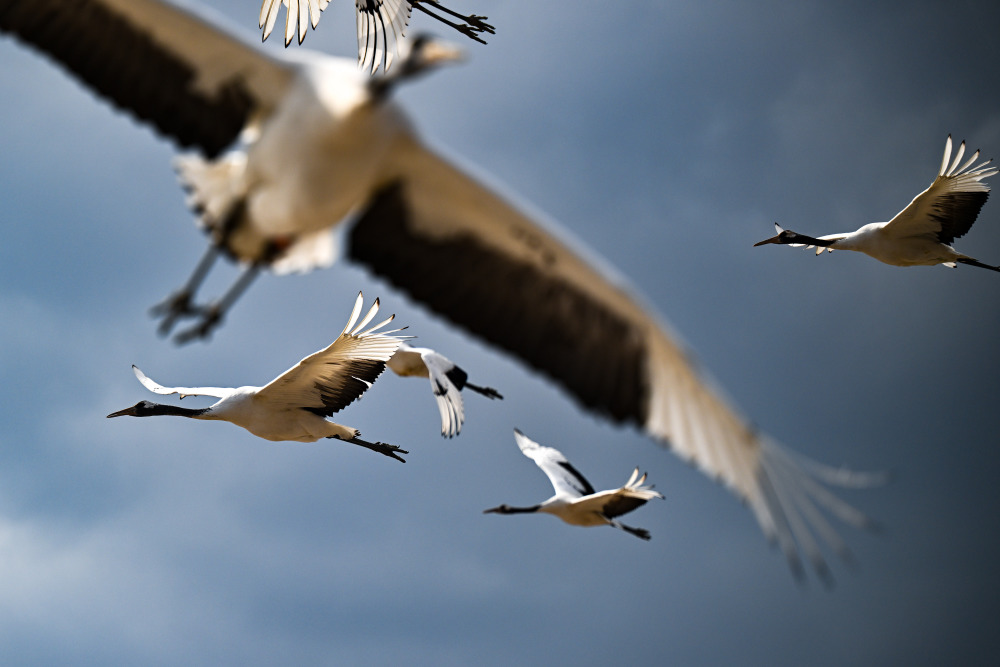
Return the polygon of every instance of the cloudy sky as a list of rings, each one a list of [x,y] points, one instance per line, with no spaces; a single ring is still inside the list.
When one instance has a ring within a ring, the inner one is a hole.
[[[467,42],[469,60],[403,89],[400,99],[430,144],[471,164],[561,223],[618,267],[688,342],[705,368],[755,423],[794,450],[826,462],[895,473],[892,485],[844,496],[886,526],[879,535],[843,529],[859,566],[833,563],[837,586],[828,592],[814,578],[800,587],[740,502],[640,433],[599,422],[527,369],[449,327],[368,273],[345,263],[310,275],[260,279],[210,343],[178,348],[158,337],[146,310],[183,281],[204,248],[170,166],[174,147],[96,99],[50,63],[6,38],[0,39],[0,328],[0,661],[4,664],[463,664],[672,662],[676,664],[908,664],[995,658],[998,593],[998,348],[1000,276],[970,267],[899,269],[848,252],[822,256],[754,242],[772,234],[773,221],[810,235],[838,232],[892,216],[933,180],[947,133],[1000,158],[1000,94],[995,92],[998,10],[973,2],[911,4],[905,13],[879,3],[671,2],[555,3],[455,0],[455,7],[488,15],[498,31],[486,47]],[[457,440],[440,439],[436,409],[424,382],[387,376],[337,419],[411,451],[405,466],[353,446],[268,443],[228,424],[172,420],[106,420],[105,415],[149,396],[131,375],[133,362],[165,384],[260,385],[338,334],[358,289],[376,297],[415,333],[506,396],[502,403],[467,397],[467,425]],[[654,535],[649,544],[609,528],[577,529],[548,516],[483,516],[480,510],[500,503],[533,504],[550,494],[547,479],[513,444],[512,427],[561,450],[599,487],[617,486],[639,464],[666,497],[629,517]],[[353,58],[353,8],[344,0],[334,3],[305,46]],[[992,201],[957,248],[988,263],[1000,263],[1000,204]],[[205,1],[255,41],[255,0]],[[235,274],[226,266],[206,288],[217,294]],[[417,13],[413,28],[437,28]]]

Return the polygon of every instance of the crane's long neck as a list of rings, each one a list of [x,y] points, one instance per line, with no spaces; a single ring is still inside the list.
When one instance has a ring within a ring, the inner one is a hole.
[[[807,245],[813,245],[819,247],[829,247],[835,244],[839,239],[821,239],[801,234],[796,233],[795,243],[799,243]]]
[[[154,403],[149,401],[140,401],[136,405],[107,415],[108,418],[124,416],[142,417],[159,416],[165,415],[170,416],[181,416],[191,418],[212,419],[211,408],[192,409],[178,406]]]
[[[134,416],[179,416],[193,418],[204,418],[207,414],[210,408],[203,408],[197,409],[165,404],[160,404],[154,403],[143,413]]]
[[[542,505],[536,505],[528,507],[513,507],[506,505],[503,505],[484,511],[484,513],[514,514],[523,513],[533,513],[537,512],[541,509]]]

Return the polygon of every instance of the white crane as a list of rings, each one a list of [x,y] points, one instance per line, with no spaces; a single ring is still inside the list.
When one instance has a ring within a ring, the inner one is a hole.
[[[298,49],[269,56],[199,15],[161,0],[46,0],[56,11],[38,12],[38,0],[0,0],[0,29],[48,53],[95,90],[183,146],[196,147],[206,158],[190,156],[179,168],[214,242],[186,287],[168,301],[165,322],[192,309],[204,319],[180,337],[184,340],[207,334],[258,269],[269,268],[277,273],[328,266],[335,258],[331,226],[352,215],[345,252],[445,318],[511,354],[561,386],[585,408],[615,422],[633,424],[731,490],[750,507],[766,536],[779,543],[795,573],[801,574],[801,554],[824,576],[828,569],[817,536],[843,556],[848,549],[821,511],[855,526],[871,525],[865,516],[837,499],[824,485],[857,486],[874,480],[795,460],[732,407],[698,369],[665,322],[607,264],[545,218],[525,210],[424,145],[401,109],[387,97],[392,83],[427,68],[431,43],[419,47],[387,77],[368,78],[350,62]],[[200,311],[188,302],[218,250],[248,265],[247,272],[220,301]],[[244,142],[227,155],[217,156],[240,138]]]
[[[935,265],[940,264],[953,268],[959,263],[999,271],[1000,267],[986,264],[955,250],[950,244],[970,230],[988,197],[990,188],[983,180],[998,173],[998,167],[988,167],[992,159],[973,166],[981,154],[978,150],[960,167],[966,148],[964,140],[952,161],[952,138],[949,134],[938,175],[929,187],[915,198],[890,221],[866,224],[852,233],[827,235],[815,238],[784,229],[776,223],[775,227],[778,234],[754,245],[775,244],[815,247],[817,256],[825,250],[852,250],[864,253],[882,262],[896,266]]]
[[[468,382],[468,374],[448,358],[429,348],[410,346],[404,342],[387,363],[388,368],[401,377],[418,377],[429,378],[431,386],[441,417],[441,434],[445,437],[452,437],[460,433],[464,421],[464,405],[460,390],[468,389],[492,399],[503,399],[496,389]]]
[[[525,436],[520,430],[514,429],[515,440],[521,451],[538,465],[551,481],[555,492],[553,496],[542,503],[526,507],[512,507],[505,504],[483,511],[486,513],[510,514],[542,512],[554,515],[571,525],[582,526],[610,525],[630,533],[644,540],[650,540],[650,535],[647,530],[633,527],[617,522],[616,518],[634,510],[654,498],[664,498],[661,494],[643,485],[646,479],[646,473],[639,477],[639,468],[635,468],[627,482],[619,489],[596,492],[591,484],[565,457],[561,452],[551,447],[543,446]]]
[[[197,409],[142,401],[131,407],[109,414],[108,418],[124,416],[144,417],[168,415],[198,419],[228,421],[261,438],[273,441],[314,442],[321,438],[333,438],[367,448],[403,462],[399,454],[409,453],[394,445],[360,440],[360,430],[325,419],[350,404],[367,390],[384,370],[388,359],[395,353],[402,341],[396,330],[380,331],[394,316],[366,329],[378,311],[379,301],[375,301],[363,319],[358,322],[363,306],[363,296],[359,293],[349,320],[341,335],[330,346],[308,356],[263,387],[249,386],[234,388],[202,387],[165,387],[150,379],[136,366],[131,367],[139,381],[153,393],[164,395],[179,394],[181,399],[188,396],[211,396],[220,399],[209,407]]]
[[[495,28],[486,22],[487,16],[462,15],[444,6],[435,0],[355,0],[359,65],[373,73],[381,66],[384,70],[388,70],[408,25],[411,9],[415,8],[482,44],[487,44],[480,35],[484,33],[495,34]],[[262,39],[266,40],[273,29],[282,5],[287,7],[284,40],[286,48],[298,32],[299,44],[303,42],[310,25],[315,28],[319,22],[321,12],[329,5],[330,0],[262,0],[258,26],[263,30]],[[451,21],[448,16],[455,18],[460,22]]]

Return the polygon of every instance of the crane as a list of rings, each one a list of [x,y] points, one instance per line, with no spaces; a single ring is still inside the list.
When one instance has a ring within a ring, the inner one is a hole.
[[[358,322],[364,303],[360,292],[349,320],[342,333],[327,347],[308,356],[264,386],[246,386],[235,388],[203,387],[165,387],[150,379],[136,366],[131,367],[141,384],[152,392],[160,395],[211,396],[220,399],[207,408],[192,408],[141,401],[130,407],[108,414],[108,418],[122,417],[180,416],[194,419],[228,421],[263,439],[274,441],[314,442],[321,438],[332,438],[367,448],[403,462],[400,454],[409,453],[394,445],[362,440],[358,429],[338,424],[326,419],[353,402],[372,386],[402,342],[402,337],[394,334],[401,330],[380,331],[394,316],[366,329],[378,312],[379,300],[375,300],[365,316]]]
[[[539,512],[551,514],[572,525],[581,526],[609,525],[622,530],[648,541],[651,536],[647,530],[622,524],[616,518],[637,509],[653,498],[664,498],[661,494],[644,485],[646,474],[639,476],[639,468],[635,468],[627,482],[620,489],[597,492],[582,474],[555,448],[543,446],[527,437],[519,429],[514,429],[515,440],[522,453],[536,463],[548,477],[554,488],[555,495],[541,503],[526,507],[512,507],[505,504],[483,511],[486,513],[510,514]]]
[[[448,358],[432,349],[424,347],[413,347],[404,342],[387,363],[388,368],[401,377],[420,377],[429,378],[432,391],[438,407],[441,419],[441,435],[448,438],[458,435],[464,422],[464,405],[460,390],[468,389],[492,399],[503,399],[502,395],[494,388],[474,384],[468,381],[468,374]]]
[[[407,29],[412,9],[416,9],[447,25],[477,42],[487,44],[480,34],[495,34],[495,27],[485,22],[489,17],[472,14],[463,15],[444,6],[435,0],[355,0],[359,65],[375,74],[380,66],[385,70],[389,68]],[[328,7],[330,0],[262,0],[258,26],[263,30],[262,40],[266,40],[273,29],[282,5],[287,8],[284,41],[286,48],[298,32],[299,44],[303,42],[310,25],[314,28],[318,25],[321,12]],[[450,20],[449,16],[459,22]]]
[[[178,335],[179,343],[206,337],[258,272],[266,268],[278,274],[329,266],[336,258],[332,228],[346,221],[343,255],[383,278],[438,315],[514,357],[560,386],[583,408],[615,423],[631,424],[725,486],[749,507],[766,537],[780,546],[794,574],[802,576],[804,557],[823,578],[829,574],[821,542],[844,558],[850,551],[825,516],[865,529],[873,524],[867,516],[836,497],[827,487],[868,486],[882,479],[877,475],[851,474],[796,457],[756,427],[729,402],[697,364],[666,322],[608,263],[546,217],[521,204],[467,166],[428,147],[391,94],[397,84],[450,59],[430,40],[416,40],[411,54],[386,76],[367,77],[350,61],[303,50],[266,53],[206,16],[162,0],[0,0],[0,30],[53,57],[94,91],[179,145],[199,152],[184,155],[177,168],[211,241],[189,282],[163,304],[161,330],[168,331],[176,318],[194,316],[199,321]],[[246,270],[222,298],[205,306],[192,303],[195,289],[220,253],[240,261]]]
[[[979,149],[959,167],[967,146],[963,140],[952,161],[952,138],[949,133],[939,173],[930,186],[888,222],[868,223],[852,233],[827,235],[815,238],[784,229],[775,222],[777,235],[753,245],[783,244],[795,247],[815,247],[817,256],[825,250],[851,250],[864,253],[882,262],[896,266],[936,265],[941,263],[954,269],[958,263],[999,271],[1000,267],[986,264],[955,250],[950,244],[970,230],[988,197],[990,188],[983,180],[998,173],[997,167],[990,167],[991,159],[974,166],[980,155]]]

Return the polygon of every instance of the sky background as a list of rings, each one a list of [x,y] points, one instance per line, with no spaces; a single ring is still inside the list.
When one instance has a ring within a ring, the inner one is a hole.
[[[487,15],[498,31],[486,47],[438,30],[467,48],[469,60],[401,89],[399,97],[428,143],[474,166],[555,219],[620,269],[693,348],[701,364],[753,422],[790,448],[824,462],[895,473],[889,486],[842,495],[886,526],[880,535],[842,528],[860,566],[832,565],[837,587],[827,592],[815,577],[800,586],[739,501],[633,428],[617,428],[585,414],[563,393],[522,366],[450,327],[365,271],[345,263],[304,276],[262,277],[210,342],[179,348],[157,337],[147,309],[181,284],[205,248],[171,168],[173,146],[109,107],[32,51],[0,38],[0,371],[5,381],[0,409],[0,661],[4,664],[268,665],[275,664],[901,664],[982,662],[1000,652],[1000,609],[998,345],[1000,276],[971,267],[895,268],[851,252],[823,255],[752,243],[772,235],[774,221],[809,235],[841,232],[893,216],[934,179],[947,133],[1000,158],[1000,93],[995,86],[1000,10],[982,2],[914,3],[826,2],[525,2],[453,0],[453,7]],[[504,402],[466,396],[467,424],[458,439],[444,440],[427,382],[387,375],[336,419],[410,451],[405,466],[355,446],[266,442],[226,423],[104,418],[149,395],[130,373],[133,362],[164,385],[261,385],[338,335],[359,289],[468,371],[473,381],[500,389]],[[576,529],[548,516],[483,516],[484,507],[540,502],[552,492],[545,475],[513,443],[512,428],[559,449],[599,488],[616,487],[638,464],[667,499],[647,504],[628,518],[653,533],[648,544],[611,528]],[[305,46],[353,58],[356,52],[351,2],[334,2]],[[957,249],[988,263],[1000,263],[1000,203],[991,200]],[[256,41],[257,0],[212,0],[209,4]],[[203,294],[217,295],[236,273],[221,266]],[[438,27],[417,12],[410,30]]]

